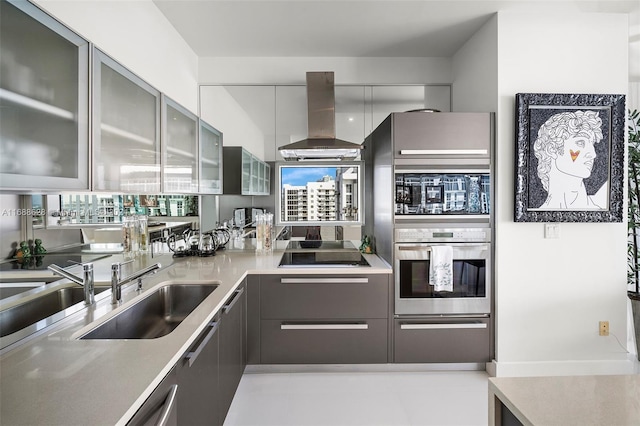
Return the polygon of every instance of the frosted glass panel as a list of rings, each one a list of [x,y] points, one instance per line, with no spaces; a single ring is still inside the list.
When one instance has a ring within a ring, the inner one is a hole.
[[[197,144],[198,124],[197,117],[168,98],[164,97],[164,103],[164,159],[163,167],[164,173],[164,192],[198,192],[198,167]]]
[[[220,132],[200,120],[200,150],[201,156],[200,160],[201,164],[200,185],[200,193],[219,194],[222,192],[221,155],[222,157],[222,136]]]
[[[119,64],[96,49],[94,53],[95,66],[94,93],[94,190],[112,190],[133,193],[156,193],[160,191],[159,134],[160,93]]]
[[[88,189],[88,66],[88,42],[83,39],[28,2],[13,2],[0,1],[0,186],[4,188]]]

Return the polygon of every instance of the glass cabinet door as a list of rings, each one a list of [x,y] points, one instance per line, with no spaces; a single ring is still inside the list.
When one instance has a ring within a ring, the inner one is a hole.
[[[198,152],[197,147],[198,127],[198,117],[177,103],[166,96],[162,94],[162,135],[163,139],[162,148],[163,193],[198,193]]]
[[[258,166],[258,187],[256,188],[256,192],[261,194],[264,193],[264,187],[265,189],[264,183],[265,167],[265,163],[259,161]]]
[[[251,178],[250,193],[253,195],[259,193],[259,174],[260,160],[256,157],[252,155],[251,158]]]
[[[89,43],[28,1],[2,0],[0,5],[0,186],[4,189],[89,189]]]
[[[264,194],[266,195],[270,195],[270,191],[271,171],[270,173],[271,168],[270,165],[265,163],[265,173]]]
[[[246,152],[243,148],[242,153],[242,178],[241,193],[244,195],[249,195],[251,192],[252,170],[252,156],[247,150]]]
[[[160,193],[160,92],[99,50],[94,48],[93,113],[93,189],[98,190],[111,190],[128,193]]]
[[[200,126],[200,134],[199,138],[200,152],[200,165],[199,192],[206,194],[221,194],[222,192],[222,141],[222,134],[204,121],[199,120]]]

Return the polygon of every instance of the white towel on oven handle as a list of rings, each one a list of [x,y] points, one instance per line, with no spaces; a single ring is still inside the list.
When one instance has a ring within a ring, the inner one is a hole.
[[[429,281],[430,285],[434,286],[434,291],[444,291],[453,292],[453,249],[451,246],[441,245],[430,247],[431,252],[430,256],[429,277]]]

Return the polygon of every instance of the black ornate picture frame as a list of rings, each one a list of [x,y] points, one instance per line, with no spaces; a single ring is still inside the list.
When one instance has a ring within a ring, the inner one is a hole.
[[[565,94],[517,93],[516,98],[516,141],[515,202],[514,221],[519,222],[622,222],[623,215],[624,153],[624,136],[626,115],[625,96],[620,94]]]

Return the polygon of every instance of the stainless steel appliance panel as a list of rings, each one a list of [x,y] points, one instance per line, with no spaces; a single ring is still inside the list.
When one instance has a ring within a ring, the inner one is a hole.
[[[480,171],[470,172],[453,171],[449,172],[429,172],[417,170],[411,171],[395,171],[395,214],[397,219],[403,216],[441,216],[445,215],[458,216],[465,215],[489,218],[491,198],[491,182],[489,173]]]
[[[492,279],[491,244],[485,236],[489,233],[489,229],[465,230],[449,230],[416,229],[412,230],[396,230],[396,238],[412,241],[396,243],[394,253],[394,279],[395,315],[408,315],[489,314],[491,310]],[[429,281],[428,276],[431,247],[437,245],[450,245],[453,249],[453,292],[435,292]],[[467,242],[451,242],[454,237]],[[415,242],[421,240],[430,242]]]

